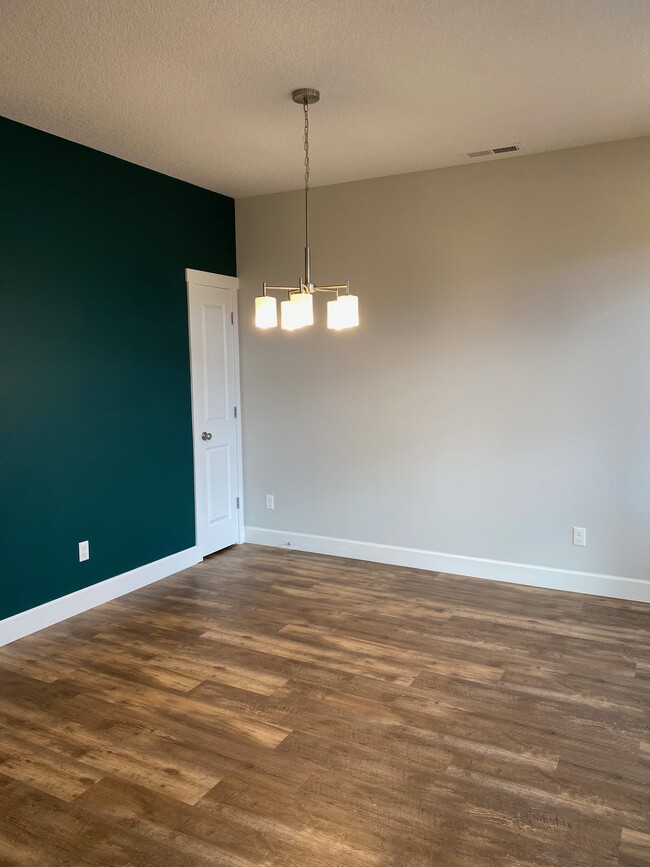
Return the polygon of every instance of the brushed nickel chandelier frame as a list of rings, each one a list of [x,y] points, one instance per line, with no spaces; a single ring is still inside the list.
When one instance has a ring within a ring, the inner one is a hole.
[[[327,327],[336,331],[358,326],[359,322],[357,296],[351,294],[349,282],[329,285],[316,285],[312,279],[311,262],[309,204],[310,176],[309,141],[309,105],[319,102],[320,92],[311,88],[300,88],[292,92],[293,101],[303,106],[304,118],[303,138],[305,171],[304,176],[305,252],[305,268],[304,279],[300,278],[297,287],[276,286],[263,283],[263,293],[255,299],[255,323],[258,328],[266,329],[277,327],[277,299],[267,292],[287,292],[287,300],[281,303],[281,327],[285,330],[295,330],[313,324],[313,295],[318,292],[334,293],[337,297],[328,303]]]

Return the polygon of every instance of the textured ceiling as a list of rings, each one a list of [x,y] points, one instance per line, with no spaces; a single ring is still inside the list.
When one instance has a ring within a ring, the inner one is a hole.
[[[312,86],[322,90],[322,101],[312,109],[312,181],[316,185],[420,170],[464,162],[463,152],[518,141],[528,153],[650,134],[650,0],[299,0],[0,0],[0,114],[200,185],[238,197],[300,187],[302,180],[301,110],[288,99],[293,87]]]

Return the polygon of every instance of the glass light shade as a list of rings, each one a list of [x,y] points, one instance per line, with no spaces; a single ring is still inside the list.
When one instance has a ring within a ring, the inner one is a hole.
[[[291,296],[291,303],[297,306],[298,310],[298,316],[301,326],[313,325],[314,321],[313,306],[313,298],[312,294],[300,292],[302,293],[296,293]]]
[[[281,328],[284,330],[292,331],[302,327],[299,316],[299,309],[291,300],[281,301]]]
[[[277,301],[275,297],[269,296],[259,296],[255,298],[255,324],[257,328],[264,329],[272,328],[277,326]]]
[[[339,321],[339,313],[340,309],[338,304],[339,298],[327,302],[327,329],[340,330]]]
[[[306,293],[293,293],[290,300],[281,302],[281,322],[283,330],[295,330],[313,324],[313,295]]]
[[[352,295],[341,295],[337,299],[328,302],[328,319],[327,324],[329,329],[340,330],[358,326],[359,324],[358,296]]]

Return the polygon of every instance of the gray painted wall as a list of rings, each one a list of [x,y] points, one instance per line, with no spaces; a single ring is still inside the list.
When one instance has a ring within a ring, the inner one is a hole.
[[[237,201],[237,234],[240,295],[246,524],[250,525],[650,580],[650,137],[609,144],[313,189],[312,235],[314,274],[319,283],[350,279],[360,298],[361,326],[356,332],[327,332],[325,298],[315,298],[317,325],[300,333],[258,332],[253,327],[253,300],[263,281],[295,283],[302,270],[302,196],[299,191]],[[587,527],[587,548],[572,546],[572,526]],[[275,494],[276,511],[265,510],[264,494]],[[315,141],[313,180],[317,181],[317,145]]]

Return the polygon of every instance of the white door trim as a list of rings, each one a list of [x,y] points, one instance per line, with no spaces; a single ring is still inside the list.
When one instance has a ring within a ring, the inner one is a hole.
[[[233,330],[234,334],[234,364],[235,390],[237,410],[236,427],[237,459],[237,484],[239,500],[238,521],[238,544],[244,543],[244,527],[243,473],[241,419],[242,414],[241,403],[240,371],[239,354],[238,301],[239,279],[235,277],[187,268],[185,272],[187,288],[188,320],[188,330],[190,334],[190,362],[191,360],[190,297],[190,284],[232,290],[232,306],[234,322]],[[197,432],[194,428],[194,402],[191,388],[191,398],[193,441],[194,476],[195,496],[195,545],[199,545],[198,533],[199,529],[198,500],[196,495],[198,464],[196,452]]]

